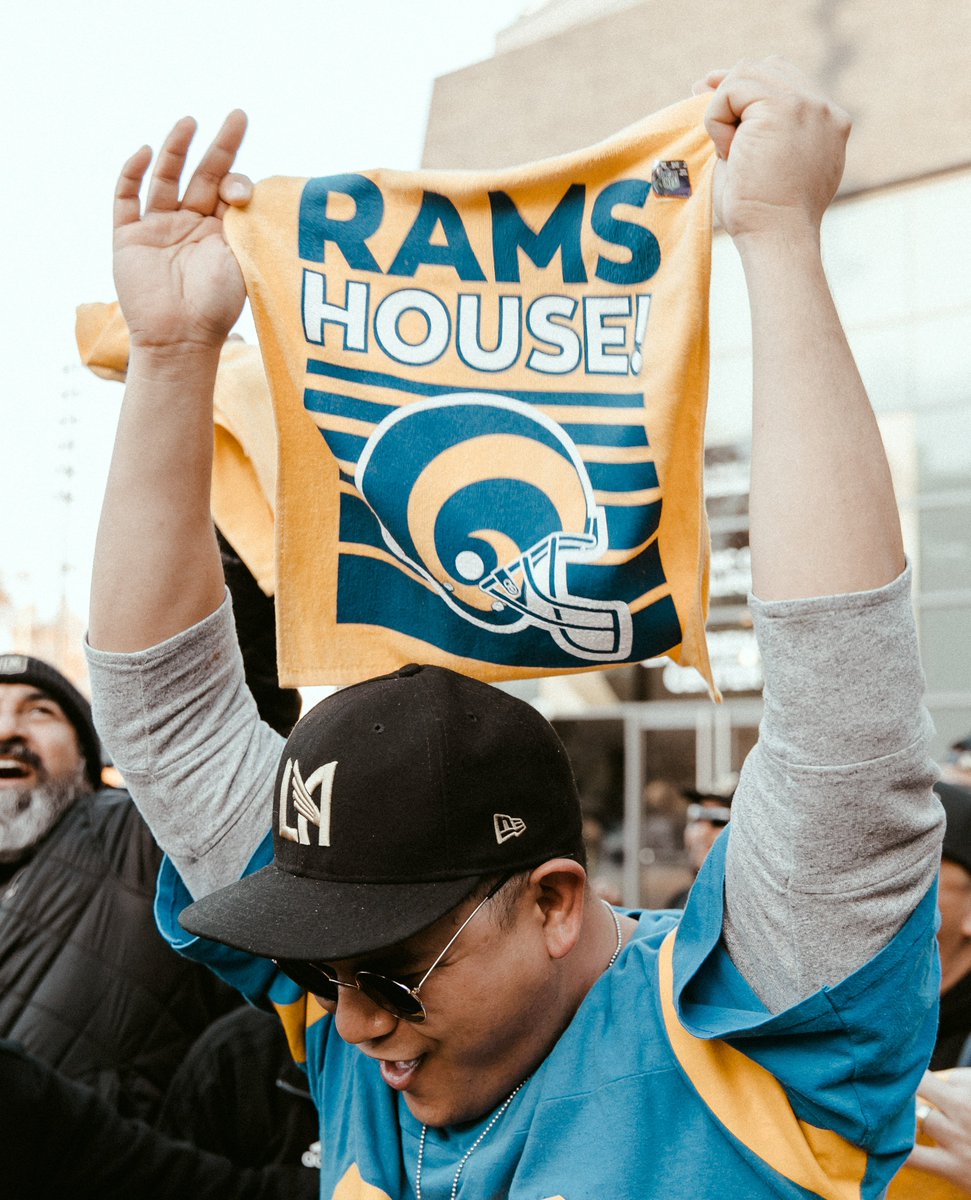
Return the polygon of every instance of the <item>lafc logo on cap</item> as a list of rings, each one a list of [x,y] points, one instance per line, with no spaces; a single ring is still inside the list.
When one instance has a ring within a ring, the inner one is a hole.
[[[526,829],[526,824],[522,819],[497,812],[494,816],[494,825],[496,840],[500,844],[511,838],[520,836]]]
[[[310,825],[317,827],[316,845],[321,846],[330,846],[331,797],[335,772],[338,764],[336,760],[318,767],[305,781],[302,777],[298,760],[288,759],[281,782],[279,801],[279,834],[281,838],[304,845],[311,845]],[[295,816],[295,827],[288,823],[288,811],[291,798]],[[315,803],[313,793],[319,787],[319,802]]]

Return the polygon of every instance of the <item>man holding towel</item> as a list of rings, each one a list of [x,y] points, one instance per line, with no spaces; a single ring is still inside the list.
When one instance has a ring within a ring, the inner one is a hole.
[[[934,889],[941,834],[906,569],[890,476],[876,424],[832,304],[820,259],[820,221],[839,184],[849,121],[789,66],[773,60],[713,73],[697,87],[712,94],[705,121],[717,151],[716,210],[744,264],[753,320],[754,388],[751,512],[754,617],[766,669],[765,720],[734,795],[732,823],[710,853],[683,915],[616,911],[595,898],[585,882],[577,796],[561,745],[539,715],[503,693],[444,669],[411,665],[340,691],[301,720],[287,744],[259,721],[242,682],[208,509],[212,386],[220,347],[244,303],[243,278],[221,232],[225,206],[246,204],[250,185],[230,172],[246,122],[234,112],[179,194],[193,123],[179,121],[160,150],[144,199],[139,197],[152,154],[144,147],[125,164],[116,195],[116,285],[133,341],[127,388],[99,537],[89,640],[96,708],[102,734],[168,855],[160,882],[158,920],[172,942],[281,1015],[321,1113],[321,1195],[345,1198],[422,1197],[879,1197],[913,1143],[915,1090],[933,1045],[937,986]]]

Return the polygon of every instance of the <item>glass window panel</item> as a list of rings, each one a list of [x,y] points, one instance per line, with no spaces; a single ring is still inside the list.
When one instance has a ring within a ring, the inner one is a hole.
[[[823,245],[826,268],[842,318],[848,325],[893,322],[898,324],[911,316],[913,305],[909,259],[899,251],[912,237],[910,214],[895,194],[877,194],[835,206],[828,211],[823,226]]]
[[[862,378],[874,408],[878,413],[913,407],[916,399],[915,366],[915,347],[916,337],[911,324],[877,324],[870,326],[856,327],[847,323],[847,335]]]
[[[916,420],[919,462],[919,488],[922,493],[953,489],[967,489],[971,484],[971,404],[917,411]]]
[[[727,351],[748,351],[751,341],[750,314],[747,289],[740,258],[729,236],[723,233],[715,233],[712,245],[712,267],[710,297],[710,334],[713,354],[717,355]]]
[[[971,304],[952,309],[916,315],[913,321],[915,390],[918,403],[939,405],[966,402],[969,396],[968,356],[967,348],[971,342]],[[968,425],[964,435],[968,441]]]
[[[928,692],[971,692],[971,605],[944,609],[922,608],[920,612],[920,641]]]
[[[758,726],[739,725],[733,726],[731,748],[731,769],[734,774],[740,772],[743,764],[748,755],[755,745],[758,737]]]
[[[971,302],[971,272],[967,270],[971,257],[971,225],[966,218],[971,206],[971,174],[964,173],[930,182],[908,193],[905,201],[914,212],[911,247],[908,262],[913,274],[911,284],[916,310],[939,309]]]
[[[971,589],[971,505],[920,510],[918,514],[919,528],[920,583],[922,592],[962,589]],[[971,635],[971,624],[966,632]],[[971,690],[971,679],[967,685]]]

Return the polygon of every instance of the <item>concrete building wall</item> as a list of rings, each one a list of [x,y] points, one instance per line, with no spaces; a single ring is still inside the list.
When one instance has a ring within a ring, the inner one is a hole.
[[[771,5],[748,0],[644,0],[591,17],[599,6],[577,0],[562,0],[526,15],[498,39],[501,46],[556,26],[560,17],[579,22],[437,80],[433,95],[423,158],[425,166],[465,168],[505,166],[590,145],[646,114],[684,97],[708,69],[730,65],[738,59],[780,54],[794,61],[852,114],[855,125],[843,188],[849,193],[971,164],[971,89],[968,66],[971,49],[971,4],[966,0],[938,0],[931,6],[916,0],[789,0]]]

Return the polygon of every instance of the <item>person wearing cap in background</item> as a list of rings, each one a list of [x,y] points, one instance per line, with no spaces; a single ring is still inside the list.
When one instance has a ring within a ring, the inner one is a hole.
[[[971,735],[970,735],[951,744],[941,764],[941,777],[944,782],[955,785],[971,788]]]
[[[247,202],[249,183],[230,172],[246,120],[234,112],[180,192],[193,123],[179,121],[161,148],[143,208],[139,195],[152,153],[144,147],[125,164],[116,193],[115,279],[133,344],[127,388],[98,537],[88,649],[99,723],[117,761],[166,848],[157,914],[170,940],[282,1015],[320,1111],[321,1195],[340,1199],[526,1197],[880,1196],[914,1140],[914,1093],[933,1046],[938,988],[934,926],[941,826],[899,520],[881,439],[830,299],[819,255],[819,223],[840,179],[848,120],[789,66],[772,59],[710,74],[707,123],[719,153],[715,207],[744,260],[753,317],[755,392],[750,515],[756,622],[767,681],[761,738],[742,770],[728,833],[709,854],[684,913],[619,912],[595,898],[585,882],[578,797],[563,747],[539,714],[506,693],[441,668],[413,665],[339,691],[302,718],[285,744],[261,723],[244,689],[208,514],[212,389],[219,348],[244,303],[242,276],[221,232],[225,204]]]
[[[938,932],[942,976],[940,1018],[936,1042],[931,1064],[932,1070],[971,1065],[971,789],[940,781],[935,787],[945,810],[946,822],[940,870],[939,891],[940,926]]]
[[[689,801],[686,814],[686,824],[684,834],[684,845],[692,875],[696,877],[716,840],[730,820],[733,791],[717,792],[702,792],[695,789],[684,789],[682,795]],[[674,895],[668,903],[669,908],[681,908],[685,906],[690,889],[690,885]]]
[[[126,792],[101,786],[102,753],[87,700],[55,667],[39,659],[17,654],[0,654],[0,1037],[16,1040],[37,1057],[75,1080],[91,1085],[124,1114],[151,1120],[168,1081],[194,1037],[215,1018],[236,1004],[233,993],[209,974],[174,954],[158,934],[153,915],[154,889],[162,853]]]
[[[918,1140],[906,1166],[891,1186],[888,1200],[954,1200],[971,1195],[971,789],[940,780],[934,787],[945,809],[946,825],[942,850],[938,896],[940,915],[938,937],[941,965],[941,998],[939,1026],[930,1068],[920,1083],[917,1111]]]

